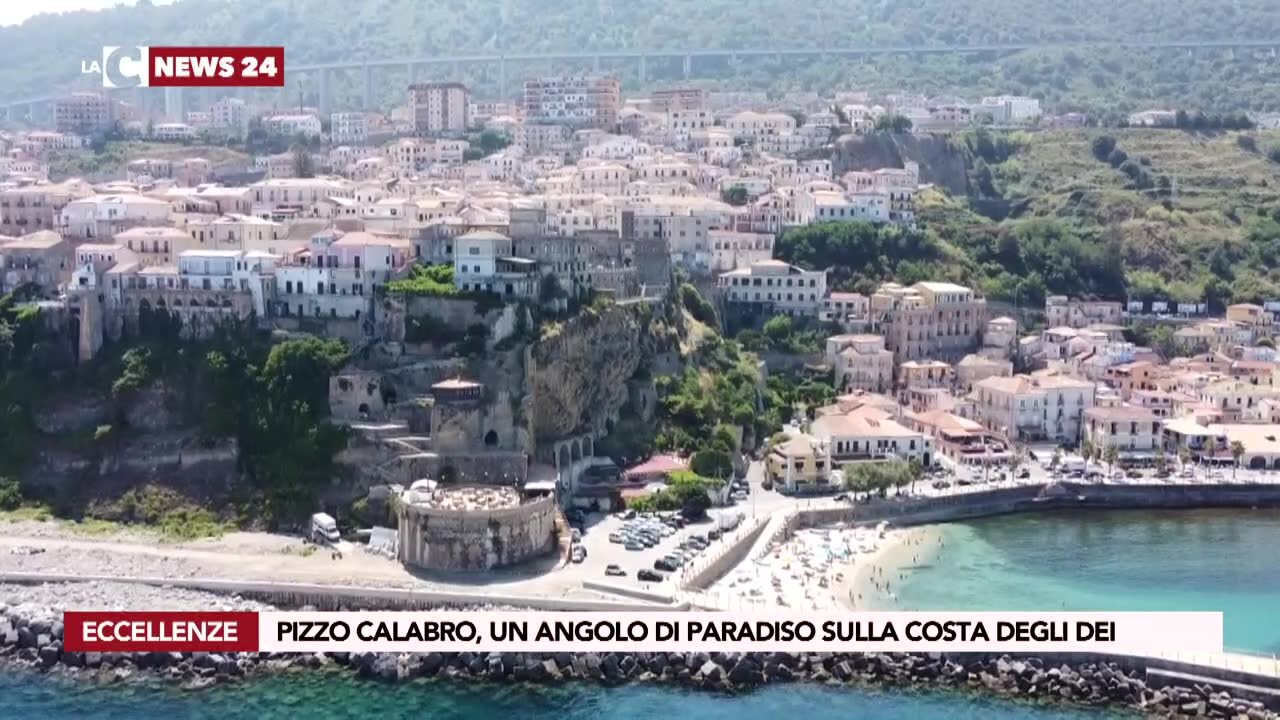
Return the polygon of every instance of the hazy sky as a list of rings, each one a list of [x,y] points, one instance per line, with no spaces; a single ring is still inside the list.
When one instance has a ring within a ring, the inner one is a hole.
[[[28,0],[24,2],[20,0],[0,0],[0,25],[11,25],[18,24],[35,15],[43,13],[54,13],[78,10],[95,10],[108,8],[119,5],[133,5],[137,0]],[[152,0],[153,4],[168,4],[174,0]]]

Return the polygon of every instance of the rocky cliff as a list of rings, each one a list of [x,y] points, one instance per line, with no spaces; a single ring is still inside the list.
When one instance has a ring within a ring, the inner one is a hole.
[[[965,145],[942,135],[927,135],[875,133],[861,136],[846,135],[839,139],[832,155],[833,171],[837,177],[852,170],[873,170],[886,167],[902,169],[907,161],[919,164],[921,183],[932,183],[944,189],[953,196],[963,196],[969,193],[969,174],[970,154]]]
[[[539,341],[530,346],[526,363],[529,416],[532,434],[538,444],[580,433],[605,434],[629,398],[628,382],[639,375],[647,376],[648,363],[655,352],[657,343],[651,331],[652,306],[642,304],[611,305],[599,310],[587,310],[556,328],[545,332]]]

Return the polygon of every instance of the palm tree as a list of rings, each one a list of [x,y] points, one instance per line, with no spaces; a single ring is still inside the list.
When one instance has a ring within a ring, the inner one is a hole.
[[[1025,447],[1020,444],[1015,444],[1010,455],[1009,463],[1010,467],[1011,479],[1016,480],[1018,470],[1025,460]]]
[[[910,478],[910,494],[914,495],[914,485],[916,481],[922,477],[924,473],[924,468],[919,459],[915,457],[911,457],[908,461],[907,465]]]
[[[1165,472],[1167,464],[1167,459],[1163,449],[1157,449],[1154,458],[1154,464],[1158,474],[1162,474]]]
[[[1094,458],[1094,447],[1091,441],[1086,439],[1081,443],[1080,450],[1080,455],[1085,460],[1086,464]]]
[[[1185,470],[1190,461],[1191,455],[1190,449],[1184,445],[1179,447],[1177,452],[1181,469]]]
[[[1108,477],[1112,476],[1113,467],[1119,456],[1119,449],[1115,446],[1109,446],[1104,450],[1103,455],[1104,459],[1108,467]]]
[[[1232,441],[1230,445],[1230,451],[1233,458],[1233,481],[1235,480],[1238,467],[1241,459],[1245,453],[1245,447],[1241,441]]]

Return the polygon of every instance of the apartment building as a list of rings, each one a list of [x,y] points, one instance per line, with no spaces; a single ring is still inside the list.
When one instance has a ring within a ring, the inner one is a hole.
[[[1145,464],[1153,461],[1155,452],[1162,446],[1162,421],[1151,409],[1134,406],[1116,406],[1112,407],[1095,407],[1087,409],[1084,414],[1083,436],[1093,447],[1103,452],[1113,447],[1118,451],[1120,464]]]
[[[936,360],[910,360],[899,364],[897,384],[901,390],[916,389],[950,388],[953,381],[954,372],[952,367],[947,363]]]
[[[990,114],[995,124],[1009,124],[1026,123],[1039,118],[1043,114],[1039,99],[1020,96],[1006,96],[999,96],[983,97],[980,102],[980,110]]]
[[[796,495],[827,493],[831,487],[831,459],[824,443],[811,436],[796,434],[771,448],[765,462],[766,472],[780,492]]]
[[[1005,466],[1011,458],[1008,443],[989,432],[977,422],[945,410],[933,410],[906,412],[902,421],[908,427],[932,438],[936,452],[949,458],[959,465],[974,466]]]
[[[795,224],[806,225],[820,222],[859,220],[876,223],[887,223],[893,219],[893,201],[887,192],[874,190],[856,193],[848,193],[840,190],[815,188],[800,190],[794,194]]]
[[[724,126],[735,138],[756,141],[769,137],[793,133],[796,128],[796,119],[787,113],[762,113],[751,111],[745,111],[728,116],[724,121]]]
[[[705,108],[707,104],[706,93],[700,88],[673,88],[675,89],[655,90],[649,95],[649,111],[663,113],[684,110],[696,110]]]
[[[336,178],[317,177],[313,178],[276,178],[259,181],[250,186],[252,201],[252,214],[262,218],[278,220],[306,217],[326,217],[331,198],[352,198],[354,191],[350,183]]]
[[[210,108],[210,126],[215,129],[230,130],[238,132],[243,132],[249,124],[250,114],[248,107],[244,101],[234,97],[225,97],[214,103]]]
[[[93,195],[93,190],[88,184],[77,179],[60,183],[41,183],[0,190],[0,234],[17,237],[45,230],[55,230],[59,229],[62,210],[72,201]]]
[[[175,227],[159,226],[155,227],[136,227],[117,233],[114,237],[114,242],[135,253],[137,263],[142,267],[165,266],[174,265],[179,254],[190,249],[196,249],[196,242],[189,233]]]
[[[826,342],[825,361],[833,368],[835,386],[840,391],[862,390],[879,393],[890,390],[893,383],[894,360],[893,353],[886,349],[883,336],[866,334],[845,334],[829,337]]]
[[[829,293],[824,300],[822,313],[820,319],[824,322],[835,323],[847,329],[851,327],[865,327],[869,321],[870,307],[870,302],[868,297],[859,293],[834,291]]]
[[[1122,320],[1122,306],[1120,302],[1077,300],[1063,295],[1047,296],[1045,306],[1046,326],[1051,328],[1064,327],[1080,329],[1097,324],[1119,324]]]
[[[514,257],[513,239],[500,233],[489,231],[474,231],[457,237],[454,241],[455,286],[465,292],[487,292],[509,297],[536,298],[538,293],[540,277],[536,262],[530,259]]]
[[[616,77],[589,75],[585,76],[563,76],[534,79],[525,81],[523,100],[524,119],[526,124],[548,124],[609,129],[617,125],[620,102],[620,84]]]
[[[886,346],[893,351],[898,362],[931,359],[956,361],[980,347],[981,331],[986,321],[986,300],[977,297],[970,288],[949,283],[921,282],[906,288],[893,282],[882,285],[870,298],[870,313],[886,338]]]
[[[196,129],[187,123],[172,122],[168,123],[157,123],[152,126],[151,137],[155,140],[162,142],[189,142],[196,138]]]
[[[1013,365],[1011,361],[1003,359],[995,359],[977,354],[971,354],[966,356],[955,365],[954,372],[954,385],[958,393],[967,393],[971,391],[976,383],[991,377],[1013,377]]]
[[[46,229],[0,243],[0,293],[8,293],[25,284],[35,284],[45,296],[54,294],[59,286],[65,284],[70,278],[73,267],[73,254],[71,245],[58,233]]]
[[[755,263],[773,258],[774,235],[767,233],[751,233],[720,229],[709,229],[706,235],[712,258],[711,267],[714,272],[722,272],[748,267]]]
[[[359,320],[370,318],[373,300],[379,286],[385,285],[409,260],[410,246],[408,241],[397,236],[329,229],[311,236],[306,249],[276,267],[276,306],[280,316]]]
[[[429,137],[442,134],[463,132],[471,125],[471,92],[464,84],[456,82],[413,83],[408,89],[408,102],[412,118],[414,134],[420,137]]]
[[[766,260],[719,275],[718,283],[724,302],[733,309],[753,315],[784,314],[797,317],[817,317],[822,309],[827,285],[826,271],[807,271],[779,260]]]
[[[1050,441],[1075,445],[1079,441],[1085,411],[1095,405],[1095,383],[1061,376],[1041,375],[988,378],[975,383],[971,396],[974,401],[977,418],[986,427],[1011,441]]]
[[[900,424],[889,412],[870,404],[865,404],[844,412],[832,412],[821,415],[813,421],[810,433],[829,452],[831,461],[837,464],[872,461],[901,460],[916,460],[927,468],[933,463],[933,438]]]
[[[291,137],[299,135],[306,137],[319,137],[322,133],[322,124],[320,118],[311,114],[279,114],[263,117],[263,126],[270,132]]]
[[[104,133],[112,129],[116,121],[115,104],[109,97],[95,93],[74,93],[57,99],[54,104],[55,130],[61,133],[72,133],[80,135],[94,135]]]
[[[114,194],[94,195],[73,200],[63,207],[59,219],[60,227],[66,236],[77,239],[110,238],[126,229],[139,226],[157,226],[167,224],[172,214],[172,205],[168,202],[139,194]]]
[[[361,144],[367,141],[369,132],[368,125],[368,116],[362,112],[337,112],[330,115],[330,142],[336,144]]]

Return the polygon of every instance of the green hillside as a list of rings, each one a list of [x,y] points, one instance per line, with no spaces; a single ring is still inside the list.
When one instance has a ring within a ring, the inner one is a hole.
[[[429,3],[406,0],[368,0],[358,3],[335,0],[186,0],[153,8],[145,0],[136,7],[38,16],[20,26],[0,29],[0,98],[36,96],[80,82],[79,59],[98,57],[102,45],[163,44],[284,44],[288,63],[493,51],[521,52],[633,48],[740,48],[869,45],[961,45],[1034,42],[1065,43],[1280,38],[1280,16],[1271,0],[1205,0],[1108,2],[1103,0],[925,0],[891,4],[878,0],[812,0],[806,3],[748,0],[672,3],[638,0],[450,0]],[[802,63],[764,58],[731,64],[705,60],[695,73],[709,82],[778,89],[847,87],[873,89],[906,87],[928,93],[1008,90],[1035,94],[1060,105],[1098,110],[1166,103],[1217,110],[1280,107],[1280,89],[1274,81],[1277,62],[1268,49],[1254,53],[1196,52],[1058,46],[998,58],[969,56],[892,57],[866,61],[819,59]],[[651,63],[650,82],[670,82],[681,76],[679,60]],[[405,78],[390,72],[378,76],[381,99],[399,98]],[[463,69],[464,78],[484,90],[496,87],[494,75]],[[608,68],[636,85],[634,62]],[[516,76],[565,68],[513,68]],[[341,80],[337,92],[353,92],[354,80]]]

